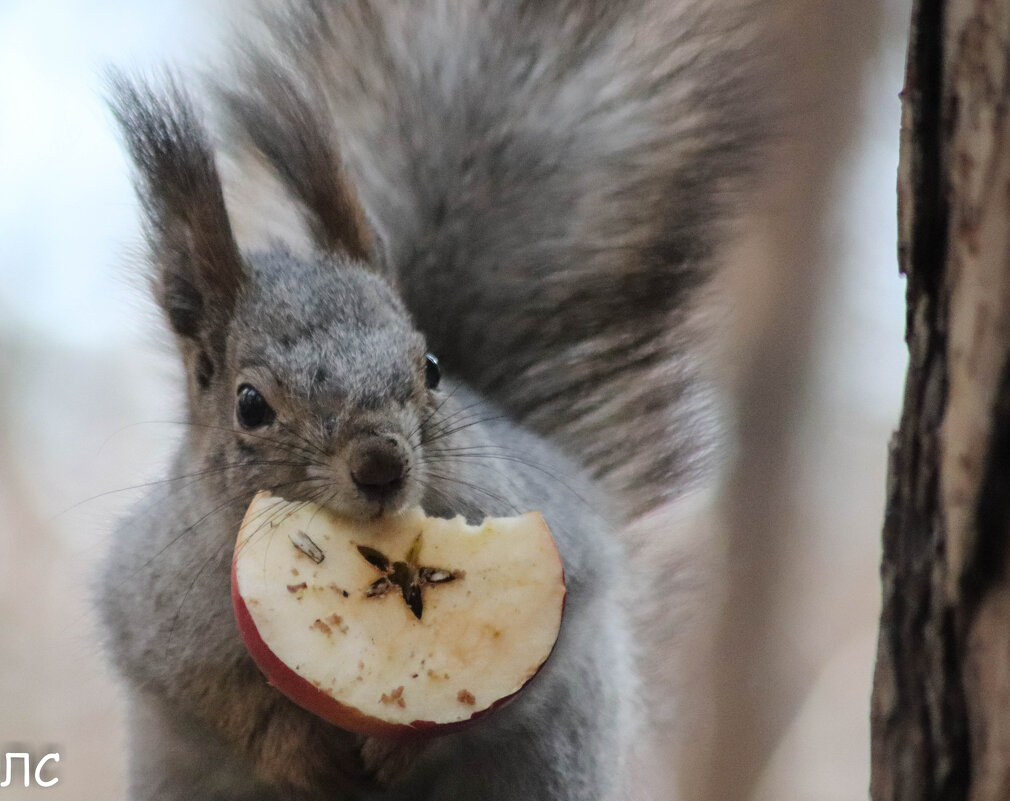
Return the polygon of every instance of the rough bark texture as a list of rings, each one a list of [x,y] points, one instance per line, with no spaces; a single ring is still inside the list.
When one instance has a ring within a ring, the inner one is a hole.
[[[1003,569],[1010,525],[1010,152],[1007,42],[1010,37],[1010,5],[989,0],[919,0],[915,3],[903,101],[902,147],[899,174],[899,257],[908,281],[907,338],[911,357],[901,426],[892,443],[888,500],[883,536],[883,605],[872,707],[872,798],[876,801],[993,801],[1010,797],[1010,585]]]

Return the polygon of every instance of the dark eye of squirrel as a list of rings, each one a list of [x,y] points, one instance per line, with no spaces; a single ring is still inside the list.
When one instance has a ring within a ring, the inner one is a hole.
[[[441,376],[438,359],[430,353],[426,355],[425,375],[426,385],[429,389],[435,389],[439,384]]]
[[[275,418],[275,412],[260,392],[249,384],[243,384],[238,387],[237,410],[237,418],[242,427],[248,429],[260,428],[271,423]]]

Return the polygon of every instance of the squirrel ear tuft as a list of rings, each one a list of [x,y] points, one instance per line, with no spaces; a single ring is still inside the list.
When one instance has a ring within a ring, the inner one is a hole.
[[[175,333],[190,339],[206,338],[227,323],[245,279],[243,263],[233,235],[209,138],[189,97],[169,75],[161,89],[114,72],[109,75],[110,104],[137,172],[135,186],[146,216],[146,233],[151,251],[155,294]]]
[[[321,92],[312,92],[308,77],[297,82],[273,65],[253,61],[248,67],[250,91],[222,89],[221,94],[239,135],[264,157],[292,195],[305,210],[309,227],[317,247],[327,253],[341,253],[362,261],[374,263],[381,254],[373,231],[355,193],[347,181],[337,145],[330,134],[332,126],[323,119]]]

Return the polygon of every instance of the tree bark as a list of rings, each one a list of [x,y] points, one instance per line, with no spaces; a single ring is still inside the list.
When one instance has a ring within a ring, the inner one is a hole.
[[[1010,128],[1008,113],[1010,57],[1010,4],[988,0],[916,0],[904,88],[899,182],[899,260],[908,281],[907,339],[910,359],[902,421],[892,441],[882,569],[883,601],[872,704],[872,798],[876,801],[993,801],[1010,798],[1010,581],[1005,570],[1010,524]]]

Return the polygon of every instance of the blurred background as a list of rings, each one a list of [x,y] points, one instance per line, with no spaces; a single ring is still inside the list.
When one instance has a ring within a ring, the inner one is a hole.
[[[669,778],[656,758],[658,797],[672,797],[674,782],[691,801],[845,801],[865,798],[868,781],[868,708],[879,600],[877,569],[888,438],[898,416],[905,365],[903,288],[895,258],[895,194],[900,92],[910,0],[773,0],[768,35],[783,66],[774,92],[788,98],[788,112],[762,187],[719,288],[718,359],[735,436],[719,490],[647,522],[698,572],[695,624],[673,651],[652,655],[655,680],[690,687],[673,735],[658,746],[681,753],[685,768]],[[117,799],[125,797],[124,710],[90,611],[91,579],[116,515],[138,497],[137,486],[158,478],[178,433],[182,385],[155,312],[134,273],[138,218],[122,155],[102,103],[102,69],[110,63],[146,69],[165,62],[201,65],[241,0],[171,0],[140,4],[123,0],[3,0],[0,4],[0,546],[0,745],[7,751],[60,752],[59,784],[49,789],[1,790],[12,798]]]

